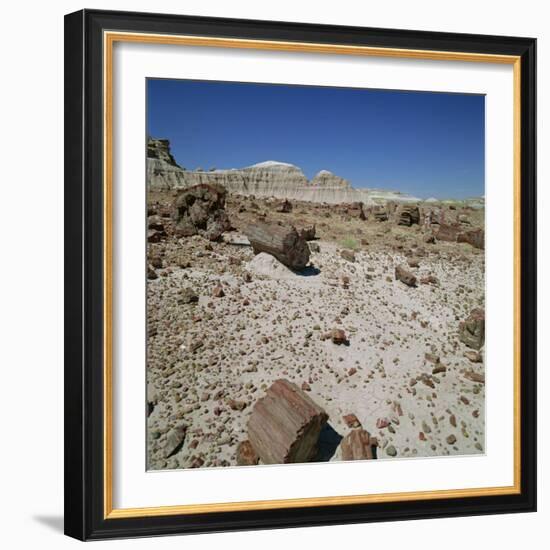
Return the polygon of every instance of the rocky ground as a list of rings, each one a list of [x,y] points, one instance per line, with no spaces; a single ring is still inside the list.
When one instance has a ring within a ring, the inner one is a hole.
[[[225,232],[217,243],[201,235],[179,236],[172,229],[173,223],[167,216],[176,193],[160,192],[149,194],[149,264],[147,289],[148,341],[147,389],[148,469],[235,466],[238,443],[248,439],[246,427],[254,405],[277,378],[293,382],[330,416],[320,440],[317,460],[341,460],[340,440],[360,425],[377,439],[377,459],[484,453],[485,398],[483,350],[478,354],[459,340],[459,324],[476,308],[484,309],[484,252],[464,242],[428,242],[431,232],[421,224],[405,227],[390,221],[362,220],[353,208],[293,202],[289,213],[276,201],[230,196],[224,209],[235,231]],[[311,242],[310,266],[297,274],[265,253],[256,255],[241,234],[249,223],[260,219],[300,229],[315,224],[317,238]],[[462,222],[474,227],[483,227],[483,210],[449,211],[449,216],[462,216]],[[409,286],[395,277],[396,266],[402,266],[417,279],[417,286]],[[343,339],[333,338],[336,328],[343,331]]]

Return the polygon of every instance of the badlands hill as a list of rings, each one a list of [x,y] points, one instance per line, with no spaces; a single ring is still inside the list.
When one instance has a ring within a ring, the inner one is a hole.
[[[388,201],[403,202],[417,202],[421,199],[406,194],[384,190],[358,189],[353,188],[349,181],[334,174],[327,170],[322,170],[309,181],[299,167],[288,163],[270,160],[239,169],[211,170],[188,170],[178,165],[170,151],[169,140],[149,138],[147,150],[147,183],[150,190],[161,191],[184,188],[204,183],[221,184],[232,194],[253,195],[260,197],[274,197],[284,199],[333,204],[361,202],[368,206],[384,203]]]

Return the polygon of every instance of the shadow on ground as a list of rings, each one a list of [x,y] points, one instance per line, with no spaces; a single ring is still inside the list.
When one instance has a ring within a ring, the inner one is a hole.
[[[64,533],[64,520],[63,516],[35,515],[37,516],[33,516],[33,520],[47,527],[52,530],[60,533]]]
[[[315,461],[321,462],[322,461],[329,461],[334,455],[342,439],[341,435],[337,433],[329,423],[326,423],[321,431],[318,442],[318,452]]]
[[[307,267],[299,271],[295,271],[296,274],[303,277],[308,277],[315,276],[319,275],[321,271],[317,268],[314,266],[307,266]]]

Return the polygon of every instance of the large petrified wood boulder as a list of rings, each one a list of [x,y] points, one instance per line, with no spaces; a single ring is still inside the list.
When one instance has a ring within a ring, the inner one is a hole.
[[[419,224],[420,216],[419,210],[418,206],[414,205],[401,205],[396,209],[396,214],[397,225],[410,226],[414,224]]]
[[[282,263],[291,269],[298,270],[305,268],[309,261],[310,252],[307,242],[303,236],[299,234],[294,226],[281,226],[281,225],[258,222],[247,227],[244,232],[248,238],[253,248],[255,255],[264,252],[270,254],[276,258]]]
[[[263,463],[268,464],[298,463],[312,461],[318,452],[318,441],[321,430],[328,419],[327,413],[319,406],[303,391],[294,384],[284,379],[278,379],[268,389],[265,396],[256,402],[248,423],[248,438],[255,451]]]
[[[186,189],[180,192],[174,201],[172,211],[172,218],[176,224],[175,233],[179,236],[190,236],[201,233],[211,240],[218,240],[223,232],[230,229],[231,225],[224,209],[225,205],[226,191],[221,185],[200,184]]]
[[[370,433],[363,429],[354,429],[341,441],[341,457],[343,461],[374,459],[374,448],[377,444],[373,437],[371,441]]]
[[[459,337],[461,341],[469,347],[478,350],[484,345],[485,337],[485,313],[484,309],[478,309],[473,310],[468,318],[460,323],[459,328]]]

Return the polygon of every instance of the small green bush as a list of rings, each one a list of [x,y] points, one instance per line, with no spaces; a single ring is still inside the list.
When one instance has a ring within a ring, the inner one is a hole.
[[[359,244],[356,239],[350,236],[348,236],[343,239],[340,243],[343,248],[347,248],[352,250],[356,250],[359,249]]]

